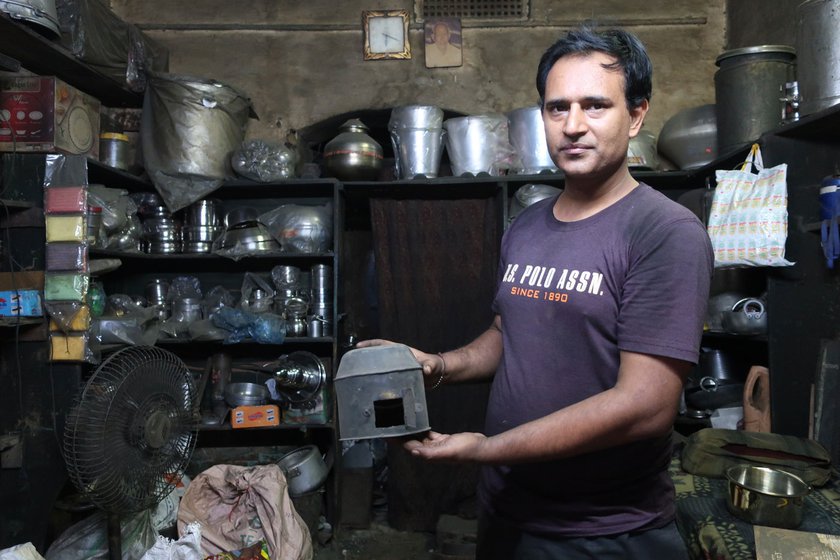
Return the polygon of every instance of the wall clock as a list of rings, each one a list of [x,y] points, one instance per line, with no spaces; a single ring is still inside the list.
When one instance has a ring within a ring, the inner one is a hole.
[[[364,35],[363,55],[365,60],[398,59],[411,59],[411,51],[408,31],[409,23],[409,13],[405,10],[388,10],[384,11],[363,11],[362,20]]]

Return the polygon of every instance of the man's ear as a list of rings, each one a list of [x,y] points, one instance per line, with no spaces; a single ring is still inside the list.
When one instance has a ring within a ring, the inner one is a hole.
[[[641,129],[650,106],[648,100],[644,100],[637,106],[630,110],[631,124],[629,137],[632,138],[636,136]]]

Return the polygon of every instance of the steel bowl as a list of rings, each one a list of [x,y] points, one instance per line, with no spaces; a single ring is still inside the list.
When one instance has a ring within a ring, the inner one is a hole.
[[[806,496],[811,492],[811,487],[799,477],[781,469],[747,465],[739,465],[726,470],[729,492],[727,504],[729,511],[739,518],[753,524],[793,529],[801,525]]]
[[[258,222],[251,222],[250,225],[233,229],[229,228],[215,240],[215,244],[219,250],[226,251],[234,250],[244,252],[270,252],[274,251],[279,252],[281,248],[280,244],[272,237],[265,226]]]
[[[225,401],[232,406],[248,406],[261,405],[267,402],[269,395],[268,389],[264,386],[256,383],[241,382],[237,382],[226,385],[224,392]]]

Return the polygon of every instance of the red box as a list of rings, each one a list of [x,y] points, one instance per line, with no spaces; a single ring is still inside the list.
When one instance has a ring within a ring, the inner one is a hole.
[[[101,105],[98,100],[55,77],[17,76],[0,78],[0,151],[39,152],[58,152],[87,155],[98,159],[99,149],[100,115]]]

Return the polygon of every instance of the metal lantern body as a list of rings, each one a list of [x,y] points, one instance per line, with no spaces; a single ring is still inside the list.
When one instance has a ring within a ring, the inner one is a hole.
[[[342,359],[335,377],[334,384],[338,407],[340,440],[352,440],[404,436],[430,430],[421,366],[406,345],[390,345],[355,349],[346,353]]]

